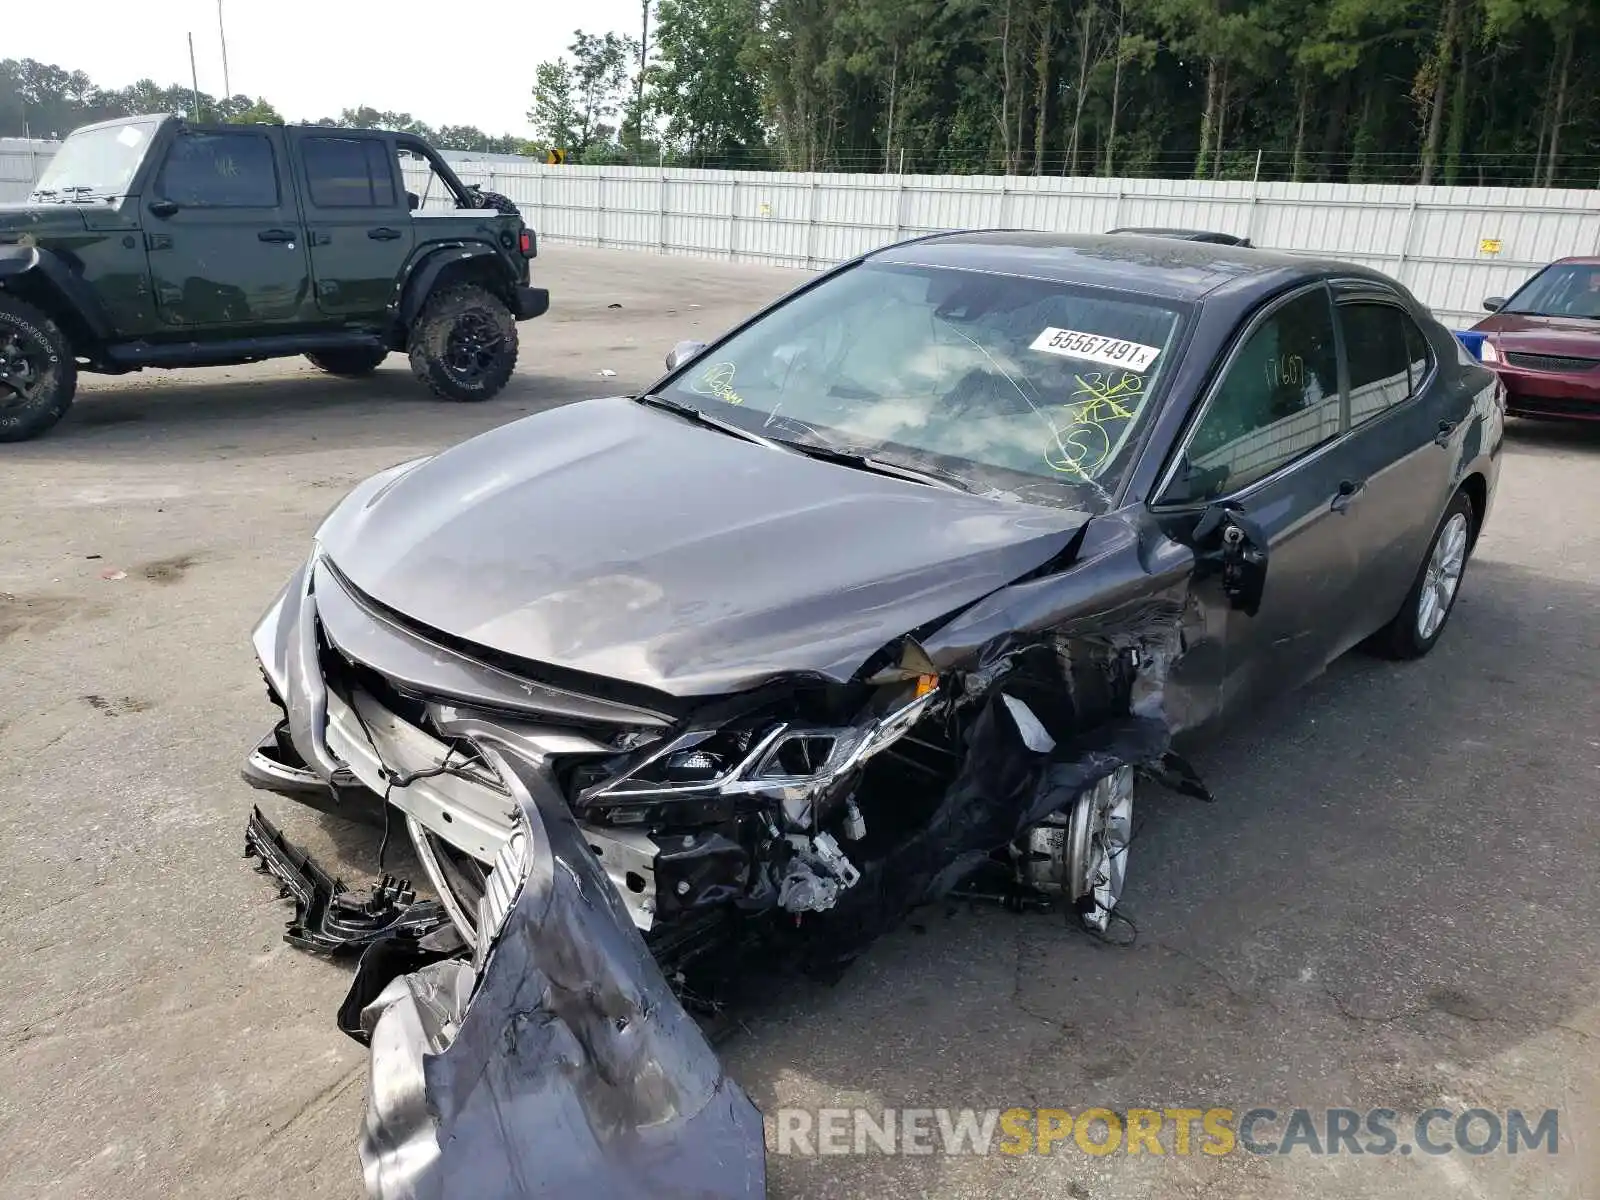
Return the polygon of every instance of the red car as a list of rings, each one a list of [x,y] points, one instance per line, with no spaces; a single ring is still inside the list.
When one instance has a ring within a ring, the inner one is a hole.
[[[1513,415],[1600,420],[1600,258],[1571,258],[1557,260],[1541,270],[1510,298],[1490,297],[1483,304],[1493,314],[1474,326],[1472,331],[1486,335],[1478,352],[1483,362],[1498,373],[1507,391],[1507,410]]]

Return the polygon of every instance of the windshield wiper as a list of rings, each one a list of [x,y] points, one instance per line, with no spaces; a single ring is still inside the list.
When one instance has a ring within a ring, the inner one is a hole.
[[[760,445],[771,447],[777,444],[769,439],[709,415],[691,406],[654,393],[642,393],[631,398],[636,402],[660,409],[719,432]]]
[[[790,440],[776,440],[779,446],[810,457],[857,469],[967,493],[979,493],[979,489],[966,480],[952,473],[932,468],[910,466],[878,458],[856,448],[825,446]]]

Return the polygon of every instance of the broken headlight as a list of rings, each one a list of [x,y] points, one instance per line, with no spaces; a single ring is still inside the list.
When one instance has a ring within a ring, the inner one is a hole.
[[[599,783],[585,790],[584,800],[653,800],[710,793],[729,795],[779,795],[788,798],[810,797],[830,787],[909,732],[937,698],[939,689],[929,684],[883,713],[850,726],[818,727],[778,723],[761,730],[699,730],[680,735],[623,775]]]

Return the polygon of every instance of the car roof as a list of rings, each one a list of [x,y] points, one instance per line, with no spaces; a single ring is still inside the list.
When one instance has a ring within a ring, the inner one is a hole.
[[[1111,288],[1179,301],[1197,301],[1218,291],[1266,293],[1294,283],[1335,275],[1371,279],[1392,289],[1399,286],[1382,274],[1359,266],[1258,249],[1133,234],[1078,235],[1018,230],[972,230],[933,235],[886,247],[867,256],[869,261],[978,271],[1043,279],[1048,281]]]
[[[1241,243],[1247,240],[1239,236],[1217,231],[1164,227],[1118,227],[1107,232],[1114,234],[1132,234],[1168,237],[1193,240],[1216,239],[1231,243]]]
[[[210,120],[190,121],[175,114],[146,113],[124,116],[105,120],[73,129],[72,133],[135,122],[183,122],[188,125],[202,129],[258,129],[263,123],[242,123]],[[344,135],[355,133],[382,135],[394,134],[401,137],[423,139],[405,132],[372,128],[351,128],[299,123],[270,123],[273,128],[307,130]]]

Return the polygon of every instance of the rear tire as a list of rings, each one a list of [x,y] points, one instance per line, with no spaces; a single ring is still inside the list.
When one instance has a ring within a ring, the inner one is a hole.
[[[515,368],[518,352],[517,323],[503,301],[482,285],[464,284],[443,289],[430,297],[410,334],[408,352],[413,374],[439,397],[458,402],[475,402],[490,399],[502,389]]]
[[[69,342],[57,324],[40,309],[0,293],[0,443],[19,442],[38,436],[55,425],[70,408],[76,390],[77,364]]]
[[[324,372],[341,377],[356,378],[370,376],[387,357],[389,352],[386,348],[353,347],[306,353],[305,357],[315,366]]]
[[[1441,519],[1410,591],[1395,618],[1371,640],[1371,648],[1384,657],[1400,660],[1420,658],[1431,650],[1442,634],[1458,598],[1477,519],[1471,498],[1463,491],[1458,491]]]

